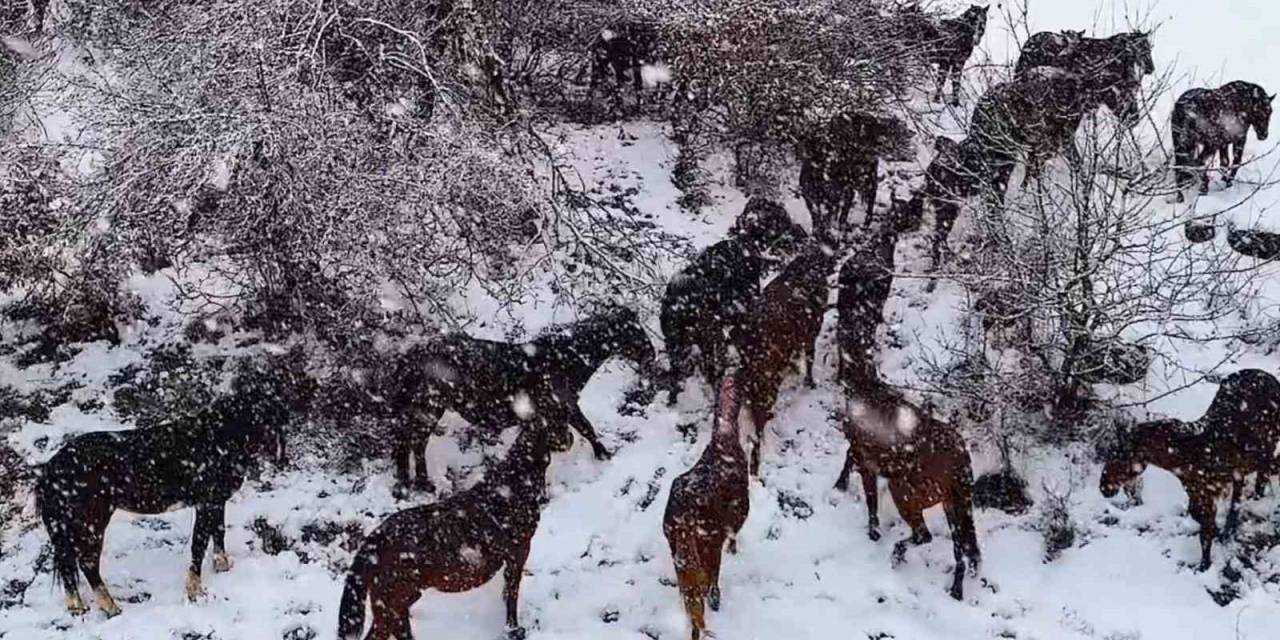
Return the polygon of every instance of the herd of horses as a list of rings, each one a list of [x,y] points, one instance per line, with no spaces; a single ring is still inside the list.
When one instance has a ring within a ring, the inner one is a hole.
[[[832,275],[837,280],[837,387],[845,402],[837,421],[850,446],[835,487],[845,491],[856,467],[866,496],[869,537],[879,539],[877,479],[883,477],[910,534],[892,548],[893,563],[903,562],[907,548],[932,540],[922,513],[941,504],[951,529],[956,562],[949,594],[962,600],[965,572],[977,573],[981,557],[974,519],[974,482],[970,453],[960,432],[883,381],[876,368],[876,334],[892,284],[897,238],[920,225],[926,203],[935,210],[934,267],[963,199],[981,194],[1000,202],[1015,164],[1024,163],[1033,178],[1051,156],[1077,161],[1073,137],[1083,117],[1104,105],[1128,126],[1138,118],[1141,79],[1154,71],[1148,34],[1131,32],[1094,40],[1079,32],[1041,33],[1028,40],[1011,81],[995,86],[977,102],[964,140],[939,139],[922,188],[909,202],[895,198],[852,250],[841,249],[847,213],[859,197],[873,219],[877,154],[901,141],[901,128],[887,116],[842,113],[804,154],[800,187],[816,222],[810,235],[777,202],[750,199],[726,238],[704,250],[669,282],[659,314],[669,368],[659,371],[656,350],[635,311],[613,306],[581,321],[551,327],[526,343],[487,341],[459,334],[428,340],[401,352],[370,392],[377,416],[398,425],[394,456],[397,482],[431,492],[424,450],[443,413],[453,410],[479,429],[495,432],[518,425],[519,433],[503,461],[488,469],[482,482],[450,497],[393,514],[364,538],[347,573],[339,606],[339,638],[410,639],[409,609],[428,587],[451,593],[476,588],[503,570],[507,633],[523,638],[518,616],[519,587],[546,494],[546,473],[555,453],[568,450],[577,430],[601,461],[611,456],[577,405],[584,386],[606,359],[620,356],[636,364],[648,404],[661,388],[672,405],[695,371],[716,393],[710,439],[696,465],[673,481],[662,523],[694,640],[705,634],[705,608],[719,608],[721,561],[748,515],[750,477],[759,475],[763,443],[782,384],[802,360],[803,381],[812,386],[816,344],[828,307]],[[225,504],[260,458],[284,459],[284,425],[309,411],[320,392],[313,381],[250,369],[242,373],[226,398],[192,420],[148,430],[85,434],[71,439],[40,469],[36,504],[53,546],[54,571],[72,613],[87,610],[77,588],[82,571],[105,613],[120,612],[98,569],[107,522],[116,509],[145,514],[195,507],[187,596],[200,597],[203,557],[212,541],[215,572],[230,569],[224,539]],[[1099,485],[1107,496],[1132,485],[1148,464],[1174,471],[1186,488],[1203,543],[1202,569],[1210,565],[1218,494],[1232,491],[1226,528],[1235,526],[1243,479],[1256,472],[1259,492],[1280,469],[1280,381],[1260,370],[1242,370],[1224,378],[1208,413],[1195,423],[1162,420],[1120,430]],[[1173,114],[1180,185],[1195,163],[1221,155],[1235,173],[1248,128],[1265,138],[1273,99],[1258,86],[1242,82],[1184,94]],[[946,81],[955,85],[986,25],[986,8],[975,7],[936,26],[939,99]],[[620,27],[602,35],[593,51],[593,81],[640,74],[653,33]],[[755,429],[749,456],[738,423],[744,413]]]

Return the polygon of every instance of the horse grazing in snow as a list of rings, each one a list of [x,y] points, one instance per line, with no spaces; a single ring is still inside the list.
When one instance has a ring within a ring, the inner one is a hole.
[[[851,445],[835,488],[847,491],[849,475],[855,465],[860,473],[868,511],[868,535],[873,540],[879,540],[877,476],[886,477],[896,507],[912,531],[908,539],[895,543],[892,562],[896,565],[904,561],[907,545],[926,545],[932,538],[923,515],[927,508],[941,503],[952,531],[955,560],[954,578],[948,593],[957,600],[963,599],[963,582],[966,558],[970,571],[976,574],[981,560],[973,517],[973,476],[970,456],[963,439],[955,429],[905,400],[897,391],[882,383],[864,385],[850,392],[842,428]]]
[[[620,356],[637,364],[643,382],[650,382],[655,366],[656,352],[635,312],[618,306],[580,321],[553,326],[526,343],[495,342],[454,333],[414,347],[401,355],[385,389],[385,419],[406,421],[395,449],[396,477],[402,485],[410,482],[410,462],[415,463],[415,483],[424,490],[434,490],[426,471],[425,452],[430,436],[445,411],[454,410],[475,427],[492,430],[529,421],[531,408],[552,412],[588,440],[597,459],[604,460],[611,456],[578,406],[580,393],[600,366],[611,357]]]
[[[1243,81],[1233,81],[1216,89],[1196,88],[1184,92],[1175,103],[1172,119],[1172,133],[1175,158],[1175,175],[1179,202],[1185,200],[1182,191],[1191,181],[1194,170],[1202,173],[1200,193],[1205,194],[1209,189],[1209,174],[1205,168],[1210,160],[1218,156],[1222,167],[1226,170],[1225,183],[1229,187],[1233,184],[1242,161],[1249,128],[1253,128],[1260,141],[1267,139],[1275,94],[1268,94],[1261,86]]]
[[[115,510],[151,514],[192,506],[196,512],[186,584],[186,597],[195,602],[202,594],[202,563],[211,540],[214,548],[213,570],[223,573],[232,567],[224,544],[225,504],[242,485],[252,465],[264,455],[273,455],[278,463],[285,463],[284,428],[294,411],[304,411],[309,399],[306,384],[287,388],[274,380],[243,372],[233,383],[232,392],[189,421],[183,420],[152,428],[109,432],[91,432],[74,437],[40,468],[35,492],[37,508],[52,543],[54,572],[65,593],[67,610],[76,615],[88,611],[78,592],[78,570],[83,572],[102,610],[110,617],[121,612],[101,575],[100,564],[106,529]]]
[[[1229,489],[1232,493],[1223,533],[1230,533],[1237,525],[1237,508],[1245,476],[1257,472],[1255,494],[1262,494],[1269,478],[1280,472],[1280,381],[1265,371],[1247,368],[1223,378],[1219,389],[1205,414],[1191,424],[1175,419],[1158,420],[1119,430],[1118,445],[1111,451],[1100,481],[1100,492],[1110,498],[1122,488],[1133,488],[1147,466],[1154,465],[1170,471],[1180,479],[1189,499],[1188,513],[1199,524],[1202,555],[1199,570],[1206,570],[1211,564],[1211,545],[1216,533],[1216,498]]]
[[[474,589],[488,582],[501,569],[504,573],[507,636],[513,640],[525,638],[525,632],[518,622],[518,598],[521,579],[546,496],[546,474],[553,451],[567,451],[574,441],[567,427],[548,418],[523,425],[505,460],[489,471],[478,485],[436,503],[407,509],[390,516],[364,539],[346,576],[339,607],[338,636],[341,640],[359,640],[364,629],[366,599],[372,611],[372,624],[364,640],[412,640],[409,610],[427,588],[453,593]]]
[[[730,553],[736,553],[736,536],[749,512],[749,479],[746,457],[741,445],[738,422],[739,400],[735,375],[726,375],[720,389],[710,441],[696,465],[673,481],[664,515],[663,530],[671,549],[681,596],[691,623],[693,640],[699,640],[705,628],[705,606],[717,612],[720,602],[719,576],[722,556],[727,540]]]

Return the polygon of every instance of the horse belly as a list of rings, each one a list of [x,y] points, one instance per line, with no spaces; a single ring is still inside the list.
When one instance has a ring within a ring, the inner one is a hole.
[[[428,578],[428,586],[446,593],[455,593],[467,591],[480,587],[490,581],[505,564],[504,560],[491,550],[463,545],[457,555],[439,563],[432,563],[431,574]]]

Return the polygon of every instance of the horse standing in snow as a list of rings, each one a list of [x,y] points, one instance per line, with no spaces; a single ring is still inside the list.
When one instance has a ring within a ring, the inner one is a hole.
[[[1211,545],[1216,533],[1216,498],[1228,489],[1232,492],[1223,533],[1230,533],[1237,525],[1237,510],[1245,476],[1257,472],[1255,494],[1261,495],[1269,478],[1280,472],[1277,450],[1280,445],[1280,381],[1265,371],[1247,368],[1225,377],[1209,408],[1201,418],[1191,423],[1170,419],[1147,422],[1119,432],[1119,441],[1104,468],[1099,489],[1105,497],[1113,497],[1122,488],[1133,487],[1147,466],[1154,465],[1172,472],[1182,483],[1189,499],[1188,513],[1199,524],[1202,552],[1200,571],[1211,566]]]
[[[862,226],[869,227],[872,221],[879,183],[878,169],[881,159],[914,160],[914,151],[911,147],[912,134],[900,119],[848,110],[834,117],[798,143],[796,150],[800,160],[799,189],[812,218],[815,238],[830,239],[833,229],[837,237],[845,232],[848,215],[860,197],[867,211]]]
[[[890,219],[868,242],[844,262],[839,272],[837,283],[837,378],[846,390],[856,389],[864,384],[878,382],[874,356],[876,328],[884,322],[884,308],[892,287],[897,237],[913,223],[896,199],[891,206]]]
[[[518,622],[519,587],[546,496],[546,474],[553,452],[568,451],[574,440],[566,426],[545,419],[523,427],[503,462],[488,472],[478,485],[436,503],[404,510],[389,517],[364,539],[346,576],[339,609],[338,636],[341,640],[359,640],[364,627],[366,599],[372,611],[372,625],[364,640],[412,640],[409,611],[424,589],[432,588],[449,594],[471,590],[488,582],[499,570],[503,569],[507,635],[513,640],[521,640],[526,634]]]
[[[962,75],[966,62],[972,55],[973,51],[985,33],[989,7],[983,6],[971,5],[961,16],[941,20],[936,27],[930,25],[924,29],[922,35],[926,41],[926,60],[938,68],[937,86],[935,100],[939,102],[943,100],[944,87],[949,78],[952,84],[952,105],[959,106]]]
[[[897,391],[883,384],[865,385],[850,393],[842,427],[851,446],[835,487],[847,491],[849,475],[855,463],[861,476],[869,516],[868,535],[873,540],[879,540],[877,475],[886,477],[897,509],[912,531],[910,537],[895,544],[892,558],[895,565],[904,561],[907,546],[928,544],[932,538],[924,518],[924,510],[942,504],[952,533],[956,565],[950,595],[957,600],[962,599],[966,557],[971,572],[976,573],[980,564],[980,555],[973,518],[973,477],[970,456],[963,439],[953,427],[934,418],[905,400]]]
[[[944,136],[938,136],[935,141],[935,156],[926,169],[924,185],[909,202],[907,218],[914,223],[922,220],[926,202],[932,206],[934,213],[934,230],[931,247],[929,272],[935,271],[940,264],[942,251],[946,247],[948,237],[958,217],[962,201],[978,194],[982,185],[996,182],[996,175],[988,172],[981,147],[971,137],[958,142]]]
[[[36,487],[36,504],[53,546],[54,574],[65,590],[67,610],[76,615],[88,611],[79,594],[77,564],[95,593],[100,608],[110,617],[121,612],[99,572],[106,528],[115,510],[152,514],[190,506],[196,510],[186,588],[187,599],[194,601],[202,595],[202,562],[211,539],[214,547],[213,570],[224,573],[232,566],[225,549],[225,504],[240,487],[256,459],[265,454],[274,454],[278,463],[285,461],[283,428],[295,410],[303,410],[309,398],[269,381],[248,374],[237,377],[231,393],[189,422],[182,421],[147,429],[88,433],[75,437],[41,467]]]
[[[425,451],[433,430],[445,411],[452,409],[478,429],[493,429],[525,422],[532,417],[531,410],[551,411],[590,442],[596,459],[605,460],[611,455],[599,440],[591,424],[577,406],[582,390],[603,363],[616,354],[637,364],[643,383],[649,385],[656,362],[656,352],[634,310],[618,307],[576,322],[553,326],[524,344],[482,340],[462,334],[447,335],[411,349],[400,356],[395,372],[389,376],[384,418],[409,422],[400,429],[395,451],[396,477],[402,485],[410,483],[410,462],[415,463],[415,484],[427,491],[434,490],[426,470]]]
[[[1076,167],[1082,163],[1074,138],[1085,115],[1104,105],[1127,127],[1136,124],[1140,111],[1137,99],[1138,84],[1116,62],[1111,67],[1083,75],[1048,67],[1040,67],[1023,77],[995,86],[980,99],[969,124],[969,136],[976,145],[976,162],[993,204],[1002,203],[1009,179],[1020,157],[1025,157],[1027,178],[1038,178],[1046,161],[1061,153]]]
[[[1175,158],[1175,175],[1179,202],[1185,200],[1182,191],[1191,182],[1194,170],[1202,173],[1200,193],[1205,194],[1209,189],[1209,173],[1205,168],[1210,160],[1218,155],[1222,167],[1227,170],[1224,183],[1229,187],[1233,184],[1242,161],[1249,128],[1253,128],[1260,141],[1267,139],[1275,94],[1268,95],[1264,89],[1258,85],[1242,81],[1234,81],[1215,89],[1197,88],[1186,91],[1176,101],[1172,117],[1172,133]],[[1234,158],[1229,156],[1234,150]]]
[[[637,21],[618,24],[602,29],[592,41],[589,49],[591,64],[590,94],[594,94],[597,87],[612,71],[615,79],[615,97],[625,84],[625,74],[630,71],[638,101],[642,95],[644,66],[654,62],[657,40],[657,28],[652,24]]]
[[[749,512],[749,480],[746,457],[742,448],[738,426],[739,400],[735,378],[732,374],[725,377],[721,385],[711,439],[695,466],[673,481],[664,516],[663,530],[671,549],[683,604],[691,622],[693,640],[699,640],[705,629],[705,607],[718,612],[720,601],[719,577],[723,551],[727,540],[730,553],[736,553],[736,536]]]
[[[729,232],[729,237],[707,248],[673,278],[668,285],[661,305],[660,320],[670,367],[667,377],[668,405],[674,405],[685,378],[690,374],[692,353],[697,347],[704,380],[714,388],[724,367],[729,339],[745,322],[748,308],[760,294],[760,283],[770,263],[769,252],[790,253],[806,235],[779,204],[761,198],[752,198]]]
[[[733,338],[743,363],[740,378],[742,396],[756,429],[755,442],[751,456],[751,474],[758,474],[763,440],[767,424],[773,417],[773,411],[783,379],[794,369],[798,358],[803,359],[804,382],[810,387],[814,386],[812,370],[815,356],[816,341],[823,323],[830,290],[828,279],[834,269],[836,259],[833,251],[823,243],[813,242],[806,247],[766,288],[750,312],[746,322]]]
[[[1152,46],[1149,34],[1142,32],[1132,32],[1117,34],[1103,39],[1083,37],[1083,31],[1063,31],[1058,33],[1050,32],[1039,32],[1030,37],[1023,46],[1015,68],[1015,77],[1024,78],[1037,67],[1055,67],[1083,75],[1119,68],[1123,77],[1136,83],[1143,76],[1153,73],[1155,69],[1152,54]]]

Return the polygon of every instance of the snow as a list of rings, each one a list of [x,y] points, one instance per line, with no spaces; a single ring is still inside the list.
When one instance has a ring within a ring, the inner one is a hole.
[[[985,509],[975,514],[984,561],[979,579],[967,578],[965,602],[946,596],[953,551],[945,521],[938,509],[927,514],[935,542],[909,551],[905,566],[890,568],[891,545],[908,534],[882,489],[883,540],[871,543],[865,535],[866,511],[856,487],[846,495],[831,490],[847,445],[828,417],[842,401],[827,384],[808,391],[795,375],[786,383],[764,444],[762,478],[751,486],[751,513],[739,538],[740,552],[724,560],[722,609],[708,620],[722,640],[835,638],[1270,639],[1280,627],[1280,587],[1255,578],[1280,573],[1280,550],[1272,549],[1240,586],[1240,598],[1220,607],[1207,592],[1220,589],[1224,567],[1239,543],[1215,544],[1215,567],[1200,575],[1189,568],[1199,557],[1196,526],[1185,513],[1186,495],[1171,473],[1148,470],[1143,505],[1124,508],[1097,493],[1098,469],[1083,451],[1044,449],[1015,461],[1039,504],[1048,492],[1070,491],[1069,512],[1079,528],[1077,543],[1046,563],[1036,511],[1017,517]],[[117,514],[108,531],[102,572],[125,612],[110,620],[97,610],[82,618],[70,617],[47,571],[35,576],[20,605],[0,609],[0,637],[24,640],[194,638],[240,639],[332,637],[344,568],[353,554],[339,543],[302,542],[309,524],[353,524],[366,534],[387,515],[426,499],[396,500],[388,460],[373,458],[359,474],[273,471],[245,486],[228,505],[227,547],[235,567],[219,575],[206,563],[204,601],[185,603],[183,586],[193,514],[189,509],[151,517]],[[698,460],[712,424],[710,390],[692,383],[671,410],[662,393],[644,416],[624,416],[616,411],[636,375],[628,364],[608,363],[582,393],[582,409],[616,457],[599,463],[584,442],[554,458],[549,474],[549,496],[522,585],[520,614],[531,640],[685,638],[688,633],[660,520],[671,481]],[[1190,74],[1179,86],[1242,77],[1280,88],[1280,43],[1271,36],[1280,26],[1280,13],[1269,0],[1163,0],[1152,15],[1163,22],[1155,35],[1157,67],[1173,63]],[[565,144],[585,182],[637,187],[636,205],[700,249],[722,237],[746,198],[726,185],[713,188],[714,205],[696,216],[680,211],[668,174],[676,152],[660,122],[630,122],[584,129],[564,128]],[[885,330],[899,336],[902,347],[885,350],[880,365],[893,381],[910,384],[929,351],[960,339],[959,313],[968,305],[962,288],[945,282],[929,294],[922,279],[896,280]],[[180,327],[173,318],[159,326],[136,326],[121,347],[92,344],[70,363],[19,370],[0,357],[0,381],[25,391],[76,379],[76,401],[101,397],[109,374],[140,361],[143,345]],[[426,593],[414,610],[414,634],[420,638],[492,639],[501,636],[503,617],[500,576],[481,588],[461,594]],[[531,295],[506,318],[482,291],[466,290],[454,300],[459,309],[487,320],[467,328],[476,337],[500,339],[514,322],[528,333],[576,317],[576,310],[555,305],[548,291]],[[68,435],[126,427],[107,412],[86,413],[73,403],[56,407],[46,424],[25,423],[9,437],[9,444],[34,464],[48,458]],[[1222,210],[1243,226],[1256,224],[1280,196],[1276,188],[1233,208],[1280,165],[1270,146],[1252,143],[1240,186],[1198,199],[1197,211]],[[1107,32],[1128,3],[1055,2],[1032,3],[1033,30],[1098,27]],[[427,451],[433,479],[447,493],[466,487],[479,478],[480,451],[461,451],[453,421]],[[0,585],[31,580],[46,534],[28,518],[30,526],[10,528],[0,540]],[[1275,372],[1275,358],[1259,348],[1233,352],[1225,345],[1171,346],[1191,367],[1228,360],[1225,370],[1255,366]],[[1204,412],[1217,386],[1201,382],[1152,404],[1151,412],[1192,419]],[[1188,383],[1186,370],[1160,368],[1131,394],[1155,396]],[[1275,496],[1245,504],[1247,530],[1275,529]],[[127,283],[153,309],[172,292],[165,277],[157,276]],[[293,543],[288,550],[270,556],[253,528],[263,518]],[[833,379],[831,317],[819,343],[818,381]],[[899,243],[900,263],[908,271],[921,264],[922,236]],[[1274,321],[1278,293],[1271,285],[1253,309],[1261,321]],[[711,173],[727,184],[729,159],[721,153],[707,162]],[[998,57],[1008,35],[992,23],[986,44]],[[995,468],[991,452],[976,451],[977,473]],[[785,204],[797,222],[809,222],[802,205],[793,198]],[[687,442],[678,426],[696,423],[697,442]]]

